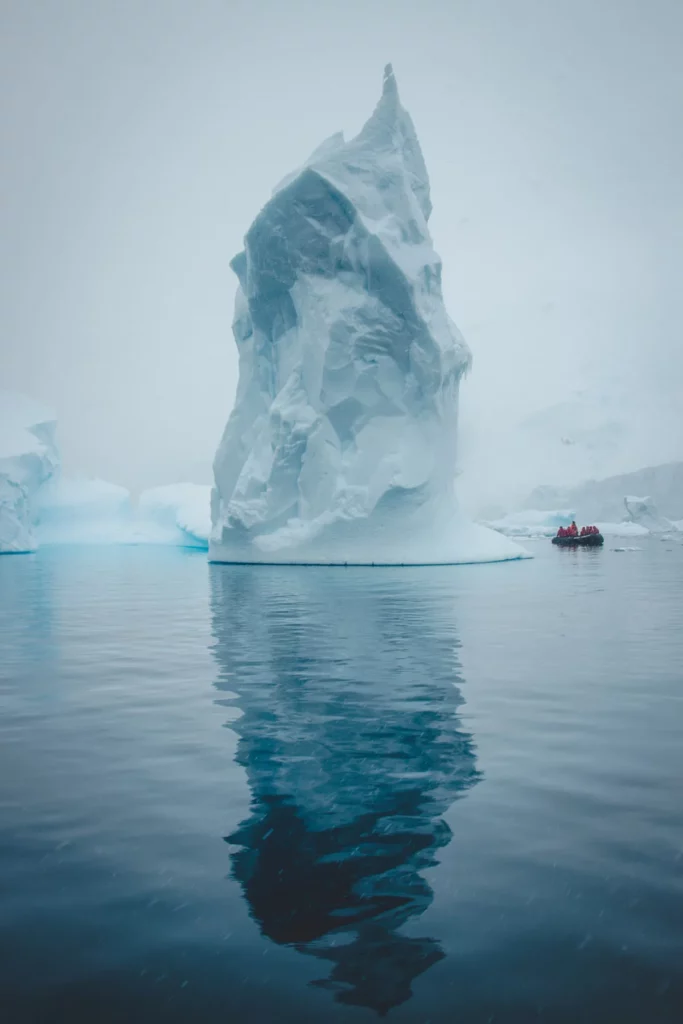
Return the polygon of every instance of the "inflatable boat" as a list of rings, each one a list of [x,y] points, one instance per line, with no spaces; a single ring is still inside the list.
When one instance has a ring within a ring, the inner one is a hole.
[[[552,538],[552,543],[559,546],[570,547],[596,547],[604,545],[604,537],[599,533],[592,533],[584,535],[560,537],[556,536]]]

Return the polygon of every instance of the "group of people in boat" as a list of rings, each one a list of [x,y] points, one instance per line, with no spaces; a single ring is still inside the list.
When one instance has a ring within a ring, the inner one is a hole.
[[[560,527],[557,533],[557,537],[562,538],[575,538],[598,534],[599,532],[597,526],[583,526],[579,532],[576,522],[574,520],[569,527]]]

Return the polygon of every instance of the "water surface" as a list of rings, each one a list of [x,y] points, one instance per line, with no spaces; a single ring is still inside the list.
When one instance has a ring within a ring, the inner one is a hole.
[[[534,562],[392,570],[209,566],[201,553],[166,549],[47,549],[34,556],[0,558],[0,1016],[9,1022],[152,1021],[363,1022],[387,1015],[394,1022],[610,1022],[648,1024],[683,1021],[683,545],[652,540],[636,552],[560,551],[538,544]]]

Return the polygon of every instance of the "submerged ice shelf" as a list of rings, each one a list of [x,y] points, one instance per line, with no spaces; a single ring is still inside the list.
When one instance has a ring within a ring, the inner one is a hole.
[[[411,118],[401,105],[391,66],[386,67],[381,101],[357,137],[346,143],[340,132],[321,145],[301,168],[281,183],[247,232],[244,250],[231,263],[239,281],[233,327],[240,365],[237,399],[215,458],[210,558],[230,562],[411,564],[489,561],[523,557],[525,552],[511,540],[462,518],[454,496],[459,381],[471,363],[469,349],[443,306],[440,264],[426,226],[431,210],[428,175]]]

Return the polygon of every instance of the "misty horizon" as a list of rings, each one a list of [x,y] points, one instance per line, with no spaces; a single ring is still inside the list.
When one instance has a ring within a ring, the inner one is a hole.
[[[475,364],[461,391],[463,462],[499,431],[581,390],[636,404],[653,462],[664,461],[683,444],[678,403],[683,375],[680,323],[683,134],[679,116],[683,11],[674,2],[588,4],[498,3],[346,3],[341,17],[336,5],[220,3],[88,3],[65,0],[57,5],[4,3],[2,132],[5,143],[4,387],[28,394],[54,408],[66,471],[100,476],[136,490],[179,480],[210,482],[212,457],[232,407],[237,375],[236,351],[230,328],[237,281],[229,266],[251,221],[279,182],[336,130],[354,136],[379,98],[383,65],[392,60],[403,104],[413,117],[431,180],[433,211],[429,226],[442,261],[446,305],[472,349]]]

